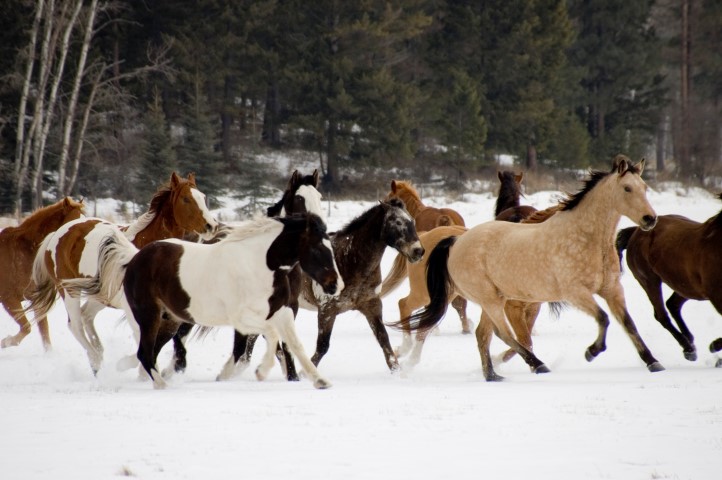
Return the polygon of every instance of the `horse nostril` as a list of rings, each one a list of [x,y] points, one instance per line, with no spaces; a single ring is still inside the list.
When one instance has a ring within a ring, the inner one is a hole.
[[[645,215],[642,219],[643,224],[642,225],[644,230],[649,230],[653,228],[656,224],[657,220],[656,216],[649,215]]]
[[[414,249],[414,256],[419,258],[423,256],[425,252],[424,248],[421,247],[419,248]]]
[[[213,227],[208,223],[206,223],[205,228],[207,232],[211,232],[213,231]]]

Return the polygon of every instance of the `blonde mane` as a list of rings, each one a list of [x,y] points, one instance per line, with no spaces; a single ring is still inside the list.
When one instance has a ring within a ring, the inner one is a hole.
[[[282,228],[282,224],[278,220],[268,217],[262,216],[253,219],[240,225],[232,227],[229,234],[223,239],[219,243],[237,242],[272,231],[275,228]]]
[[[134,222],[128,226],[123,229],[126,237],[132,242],[137,234],[144,230],[155,218],[155,212],[149,211],[142,215]]]

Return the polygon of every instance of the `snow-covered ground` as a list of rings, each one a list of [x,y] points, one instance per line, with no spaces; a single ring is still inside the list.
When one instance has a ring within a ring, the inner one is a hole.
[[[106,349],[104,367],[95,379],[81,348],[68,331],[63,310],[57,305],[50,320],[54,351],[44,353],[36,330],[19,347],[0,350],[0,479],[55,479],[92,480],[132,477],[144,479],[411,479],[466,478],[549,479],[714,479],[722,472],[722,369],[714,368],[716,357],[706,349],[711,341],[722,335],[722,320],[708,302],[689,302],[683,311],[696,338],[700,359],[687,362],[675,340],[653,320],[650,302],[629,272],[623,278],[629,310],[650,349],[667,370],[649,374],[617,323],[610,325],[607,350],[592,363],[584,361],[584,350],[596,336],[596,322],[571,308],[556,319],[543,310],[533,335],[535,352],[553,371],[548,375],[533,375],[518,357],[496,370],[508,379],[501,383],[484,383],[474,335],[461,335],[458,318],[452,310],[441,325],[439,334],[429,338],[420,364],[412,373],[391,375],[363,316],[353,311],[338,318],[329,351],[319,369],[334,385],[330,390],[316,391],[307,380],[288,384],[277,366],[265,382],[257,382],[252,372],[265,345],[260,340],[252,367],[236,379],[221,384],[213,380],[230,352],[233,331],[224,328],[189,346],[187,373],[173,378],[167,390],[156,391],[134,371],[116,372],[115,361],[134,350],[131,332],[117,311],[105,310],[96,321]],[[649,192],[649,199],[659,214],[678,213],[701,221],[720,211],[722,203],[711,195],[696,191]],[[464,202],[446,204],[460,211],[470,225],[490,220],[495,198],[491,195],[465,195]],[[336,230],[374,202],[335,202],[330,205],[329,227]],[[308,353],[314,351],[316,330],[315,314],[301,310],[296,324]],[[408,291],[404,285],[383,301],[386,321],[398,320],[397,300]],[[524,202],[543,209],[557,200],[555,191],[527,196]],[[16,325],[3,313],[0,319],[0,338],[16,331]],[[383,265],[387,272],[395,252],[387,251]],[[469,305],[471,317],[478,320],[479,306]],[[400,333],[389,331],[394,345],[400,343]],[[160,357],[161,367],[169,361],[167,348]],[[495,339],[495,353],[504,347]]]

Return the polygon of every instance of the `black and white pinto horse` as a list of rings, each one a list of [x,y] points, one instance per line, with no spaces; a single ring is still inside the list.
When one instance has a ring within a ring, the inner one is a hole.
[[[267,217],[284,217],[297,214],[312,213],[325,220],[321,202],[322,196],[317,189],[319,182],[319,174],[317,169],[310,175],[303,175],[296,169],[292,174],[280,200],[266,210]],[[174,354],[170,365],[162,371],[162,376],[167,379],[175,372],[180,373],[184,371],[187,365],[185,339],[195,326],[191,324],[183,324],[173,338]],[[277,354],[284,370],[293,369],[294,365],[288,351],[279,347]],[[228,235],[235,227],[223,225],[213,238],[202,242],[210,244],[216,243]],[[257,335],[245,336],[236,331],[234,345],[243,345],[256,343]],[[298,309],[298,303],[293,301],[290,305],[293,310],[294,319]],[[300,275],[300,269],[296,265],[293,275]],[[294,370],[286,373],[297,378],[297,374]],[[207,331],[203,330],[200,334],[201,336]]]
[[[137,323],[140,331],[140,339],[137,356],[156,388],[164,388],[166,383],[156,366],[157,354],[176,333],[181,324],[187,323],[209,327],[228,325],[245,334],[263,334],[267,340],[268,348],[256,372],[258,380],[265,379],[274,363],[274,352],[280,339],[299,361],[316,388],[327,388],[331,384],[321,376],[305,352],[295,330],[293,304],[297,300],[301,286],[301,274],[293,274],[297,265],[321,287],[325,295],[335,297],[343,288],[343,282],[334,261],[332,249],[324,222],[314,213],[283,218],[261,218],[234,228],[225,238],[214,244],[202,244],[180,240],[165,240],[152,243],[141,249],[126,265],[123,284],[126,315]],[[94,291],[93,282],[100,284],[104,273],[117,257],[116,246],[111,239],[101,247],[99,275],[90,279],[74,280],[67,287]]]
[[[330,235],[336,262],[345,286],[342,292],[336,296],[327,295],[312,277],[304,276],[302,290],[299,300],[301,308],[318,311],[318,333],[316,350],[311,360],[316,366],[328,351],[333,327],[337,316],[347,311],[357,310],[365,316],[382,350],[389,369],[394,372],[399,366],[382,319],[382,303],[379,295],[381,282],[381,260],[387,246],[395,249],[408,258],[411,263],[421,260],[424,252],[416,232],[414,221],[399,199],[381,202],[368,210],[352,221],[341,230]],[[237,336],[233,352],[218,379],[226,379],[239,374],[248,367],[254,342],[242,336]],[[298,380],[290,356],[286,355],[288,380]]]

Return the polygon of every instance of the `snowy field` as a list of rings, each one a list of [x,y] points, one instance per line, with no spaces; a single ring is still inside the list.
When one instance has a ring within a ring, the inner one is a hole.
[[[316,391],[308,380],[288,384],[277,366],[265,382],[256,382],[253,372],[265,344],[259,340],[252,367],[241,376],[222,384],[214,380],[230,352],[233,331],[224,328],[189,346],[187,373],[173,378],[168,389],[158,392],[135,371],[117,372],[115,362],[135,349],[129,328],[115,310],[105,310],[96,321],[105,349],[105,362],[97,378],[92,375],[84,353],[67,328],[63,309],[56,306],[50,324],[54,350],[45,354],[36,330],[19,347],[0,350],[0,479],[51,479],[96,480],[126,477],[145,479],[394,479],[652,479],[716,479],[722,470],[722,369],[713,368],[716,358],[706,347],[722,333],[722,320],[709,303],[691,301],[683,308],[701,357],[695,362],[685,361],[678,343],[655,321],[646,296],[628,271],[623,277],[628,307],[646,343],[667,371],[650,374],[617,323],[610,324],[607,350],[592,363],[585,362],[584,351],[597,335],[594,320],[570,308],[554,319],[543,309],[533,335],[535,352],[553,371],[548,375],[533,375],[518,357],[496,370],[508,379],[498,384],[483,381],[474,335],[462,335],[457,315],[451,310],[437,334],[429,338],[420,364],[409,374],[390,374],[365,319],[357,312],[346,313],[337,319],[330,350],[318,369],[334,384],[330,390]],[[720,211],[722,202],[705,192],[650,192],[649,199],[659,214],[678,213],[702,221]],[[448,205],[460,211],[470,225],[490,220],[496,198],[491,195],[466,195],[463,202],[427,201],[430,205]],[[336,230],[374,203],[338,202],[330,205],[329,227]],[[308,353],[314,351],[316,330],[315,313],[300,311],[296,324]],[[385,321],[398,320],[397,300],[408,292],[405,284],[384,300]],[[556,201],[555,191],[529,195],[523,202],[542,209]],[[0,323],[0,339],[16,331],[16,325],[3,313]],[[388,251],[382,264],[387,272],[396,252]],[[470,318],[478,319],[479,307],[469,304]],[[170,359],[168,348],[158,360],[162,368]],[[400,343],[400,333],[390,330],[393,345]],[[495,354],[504,346],[495,339]]]

